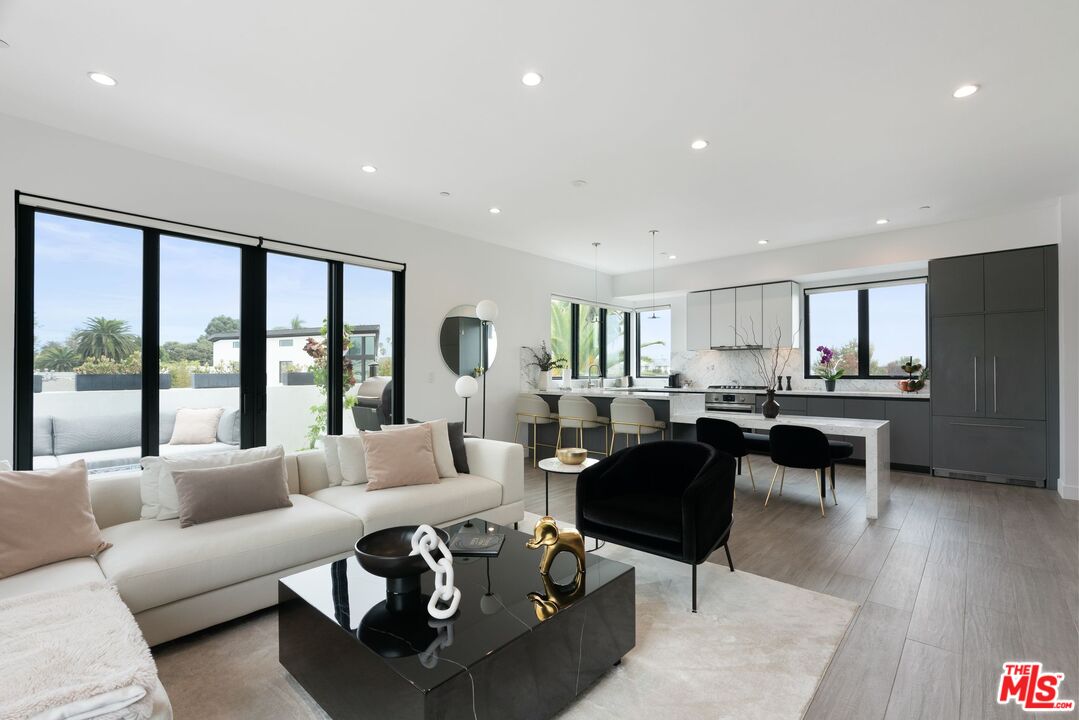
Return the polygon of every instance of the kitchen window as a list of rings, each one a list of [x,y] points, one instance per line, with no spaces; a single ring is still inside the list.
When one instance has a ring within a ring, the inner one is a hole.
[[[620,377],[629,374],[629,360],[630,340],[626,331],[629,326],[630,312],[617,308],[603,307],[588,303],[579,303],[568,299],[551,297],[551,329],[549,348],[553,357],[565,359],[568,367],[552,372],[554,378],[564,378],[568,372],[570,378],[587,378],[591,367],[593,377]]]
[[[925,277],[879,283],[807,289],[805,293],[805,378],[817,377],[819,353],[817,348],[823,346],[831,350],[839,367],[844,370],[843,378],[882,379],[907,377],[900,367],[908,361],[924,364],[927,356],[926,289]]]
[[[638,377],[658,377],[667,378],[671,371],[671,310],[669,306],[636,310],[636,356]]]

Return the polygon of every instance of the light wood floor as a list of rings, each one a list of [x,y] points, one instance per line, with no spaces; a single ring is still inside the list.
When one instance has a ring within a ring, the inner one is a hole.
[[[828,670],[805,717],[810,719],[957,718],[973,720],[1028,717],[1013,705],[997,706],[995,694],[1003,661],[1041,660],[1049,671],[1066,673],[1064,699],[1079,699],[1079,503],[1063,501],[1055,492],[931,477],[919,474],[893,473],[893,497],[882,517],[875,521],[865,519],[864,469],[854,466],[840,466],[837,484],[839,505],[826,505],[827,516],[821,519],[813,473],[788,470],[783,497],[773,496],[766,510],[762,505],[774,467],[763,457],[752,457],[757,489],[753,492],[745,466],[737,482],[737,501],[730,547],[736,569],[858,602],[861,606]],[[574,519],[575,513],[574,478],[551,475],[550,510],[556,518]],[[530,512],[544,513],[544,475],[526,462],[525,505]],[[726,565],[722,549],[709,560]]]

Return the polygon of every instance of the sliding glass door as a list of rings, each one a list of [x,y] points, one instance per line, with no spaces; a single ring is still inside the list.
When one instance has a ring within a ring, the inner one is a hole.
[[[401,382],[393,382],[403,366],[403,310],[404,266],[298,246],[295,252],[270,252],[259,238],[220,239],[228,233],[191,227],[191,235],[177,224],[97,209],[98,218],[72,214],[57,200],[49,210],[20,200],[16,240],[15,463],[21,469],[56,467],[82,458],[93,473],[137,470],[144,455],[181,456],[263,444],[281,444],[288,452],[315,447],[322,436],[388,423],[404,413]]]

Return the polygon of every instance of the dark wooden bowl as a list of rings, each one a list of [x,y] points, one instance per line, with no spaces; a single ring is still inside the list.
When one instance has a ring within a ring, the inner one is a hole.
[[[399,580],[418,576],[429,569],[421,555],[410,556],[411,548],[411,540],[418,526],[398,526],[377,531],[361,538],[355,543],[354,552],[360,564],[366,571],[389,580]],[[449,534],[439,527],[434,529],[446,544],[449,540]],[[436,549],[431,555],[436,561],[442,556]],[[408,583],[408,587],[413,587],[413,583]],[[395,591],[392,584],[390,590]]]

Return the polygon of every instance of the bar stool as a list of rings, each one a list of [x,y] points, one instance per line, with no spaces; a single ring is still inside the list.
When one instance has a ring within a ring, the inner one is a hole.
[[[786,467],[814,470],[817,483],[822,517],[825,515],[824,504],[825,489],[824,485],[828,467],[833,465],[832,452],[827,438],[819,429],[793,425],[775,425],[770,429],[769,436],[771,458],[776,467],[765,502],[766,508],[776,479],[782,470],[780,494],[782,493]],[[838,505],[836,496],[833,471],[832,482],[833,501]]]
[[[558,417],[552,413],[547,402],[537,394],[522,393],[518,395],[516,406],[516,422],[514,442],[517,443],[521,423],[531,426],[532,444],[528,446],[531,451],[533,459],[533,466],[537,468],[537,448],[541,446],[553,448],[557,446],[538,442],[538,429],[540,425],[552,424]]]
[[[756,490],[750,455],[751,449],[748,436],[756,434],[745,432],[733,422],[717,418],[701,417],[696,420],[696,433],[697,441],[704,443],[737,459],[737,472],[741,473],[742,460],[744,457],[748,468],[753,490]],[[767,436],[757,435],[758,439],[762,436],[767,444]],[[612,419],[615,414],[612,409]]]
[[[604,451],[588,451],[596,454],[607,455],[608,443],[609,419],[598,415],[598,410],[592,402],[583,397],[568,395],[562,395],[558,403],[558,418],[559,424],[556,448],[561,448],[563,428],[571,428],[576,430],[577,447],[584,447],[584,429],[604,427]]]
[[[612,400],[610,414],[611,432],[609,453],[613,453],[617,435],[623,433],[626,437],[626,447],[629,447],[631,435],[637,435],[637,444],[641,444],[642,436],[659,433],[664,440],[666,423],[656,420],[653,408],[639,398],[619,398]]]

